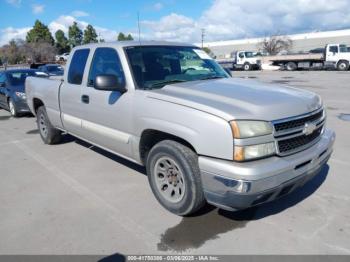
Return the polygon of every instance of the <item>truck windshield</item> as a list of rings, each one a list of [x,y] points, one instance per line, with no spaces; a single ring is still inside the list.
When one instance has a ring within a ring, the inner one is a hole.
[[[251,58],[255,56],[253,52],[245,52],[245,57],[247,58]]]
[[[161,88],[166,85],[172,83],[212,79],[229,77],[229,75],[207,54],[201,49],[194,47],[172,46],[137,46],[133,47],[127,47],[125,50],[130,63],[132,73],[137,84],[138,88],[146,89]]]

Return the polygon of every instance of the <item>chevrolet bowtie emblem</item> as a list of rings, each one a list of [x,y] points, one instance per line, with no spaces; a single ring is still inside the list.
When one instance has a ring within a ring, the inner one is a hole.
[[[316,129],[317,128],[316,124],[312,123],[305,123],[303,130],[303,134],[308,135],[312,134]]]

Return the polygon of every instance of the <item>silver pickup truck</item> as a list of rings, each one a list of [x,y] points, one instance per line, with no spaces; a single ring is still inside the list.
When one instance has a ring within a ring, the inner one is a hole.
[[[134,42],[104,43],[80,46],[72,50],[62,79],[27,78],[26,85],[27,102],[33,114],[37,115],[37,123],[43,141],[48,144],[58,143],[63,133],[70,134],[146,167],[149,183],[156,198],[167,210],[179,215],[188,215],[197,211],[207,202],[224,209],[238,210],[268,202],[285,195],[300,187],[317,174],[330,157],[336,134],[325,127],[326,114],[320,97],[313,93],[293,88],[267,85],[251,80],[233,78],[202,50],[192,45],[152,41],[140,43]]]

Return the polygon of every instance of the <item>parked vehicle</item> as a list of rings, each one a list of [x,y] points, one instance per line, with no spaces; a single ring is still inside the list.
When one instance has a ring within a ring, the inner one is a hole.
[[[74,48],[62,80],[50,79],[27,78],[26,83],[27,100],[32,113],[36,115],[41,137],[44,143],[52,144],[60,142],[62,132],[66,132],[146,167],[149,182],[155,197],[169,211],[179,215],[193,214],[207,202],[228,210],[243,209],[273,200],[289,193],[302,186],[319,172],[331,155],[335,134],[325,126],[326,114],[320,97],[312,92],[286,87],[272,86],[245,79],[232,79],[214,60],[198,47],[177,43],[149,41],[141,44],[129,42],[91,44]]]
[[[26,102],[25,88],[24,85],[26,77],[31,76],[37,76],[37,71],[30,69],[16,69],[10,70],[0,71],[0,107],[10,111],[11,115],[15,117],[19,116],[21,114],[26,113],[30,113],[29,107]]]
[[[64,74],[64,70],[62,66],[57,64],[44,64],[46,65],[39,66],[38,69],[39,71],[43,72],[49,76],[62,76]]]
[[[350,58],[350,53],[347,46],[342,44],[330,44],[326,45],[324,53],[315,52],[311,52],[308,54],[288,55],[272,57],[269,60],[273,62],[273,65],[277,65],[289,71],[300,69],[325,69],[329,68],[332,69],[336,69],[340,71],[345,71],[349,70]]]
[[[64,53],[60,55],[56,55],[55,58],[56,62],[62,61],[60,62],[65,61],[67,61],[69,56],[69,53]]]
[[[231,54],[231,58],[227,59],[218,59],[217,61],[222,67],[227,68],[232,70],[237,69],[242,69],[246,71],[253,70],[260,70],[261,68],[261,61],[258,56],[254,53],[250,51],[237,51],[239,52],[234,52]]]
[[[318,54],[324,54],[325,50],[325,48],[316,48],[311,50],[310,49],[309,53]]]

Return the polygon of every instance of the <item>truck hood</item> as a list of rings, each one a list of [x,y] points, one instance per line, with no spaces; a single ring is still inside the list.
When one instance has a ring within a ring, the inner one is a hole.
[[[182,83],[168,85],[162,88],[149,91],[148,97],[189,107],[215,115],[228,121],[235,119],[263,120],[270,121],[308,113],[321,107],[322,103],[319,96],[311,92],[290,87],[284,87],[276,85],[264,84],[253,80],[232,78],[225,79],[206,80],[186,82]]]

